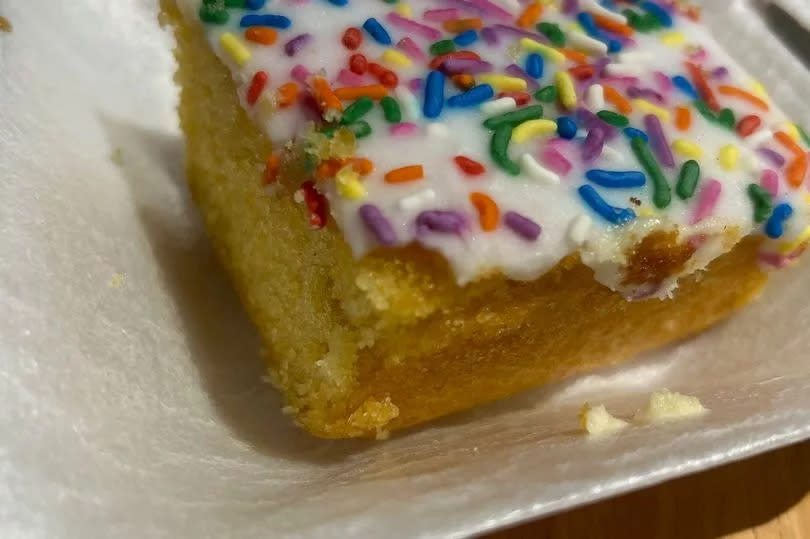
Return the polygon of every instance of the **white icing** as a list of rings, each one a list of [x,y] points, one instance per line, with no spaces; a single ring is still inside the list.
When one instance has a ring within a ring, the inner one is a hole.
[[[535,279],[577,249],[601,282],[634,298],[640,289],[621,285],[625,250],[646,233],[679,225],[682,239],[698,233],[709,236],[682,273],[697,271],[731,247],[720,239],[732,229],[740,238],[762,227],[753,221],[753,209],[745,189],[749,183],[758,183],[761,167],[774,168],[753,153],[762,144],[789,155],[764,127],[746,140],[704,119],[692,108],[693,128],[683,134],[670,122],[663,122],[668,141],[686,137],[703,150],[701,183],[712,177],[722,183],[723,190],[712,217],[692,226],[697,196],[684,203],[674,192],[679,166],[686,159],[676,155],[676,168],[663,170],[673,188],[672,204],[664,211],[652,206],[651,182],[639,189],[596,189],[609,204],[634,210],[640,217],[630,226],[613,227],[588,209],[577,194],[587,169],[641,170],[625,136],[619,133],[595,162],[585,166],[580,157],[581,140],[549,142],[548,137],[510,144],[509,154],[525,171],[515,178],[502,171],[489,157],[491,132],[480,125],[487,118],[517,107],[514,98],[493,99],[477,109],[453,109],[446,106],[437,121],[425,119],[421,111],[421,92],[407,90],[408,80],[427,75],[422,61],[412,61],[410,67],[390,67],[399,75],[400,85],[394,93],[402,108],[403,120],[417,124],[419,135],[392,136],[378,105],[363,118],[371,124],[375,134],[358,141],[357,155],[372,159],[376,170],[363,180],[368,195],[362,201],[341,197],[332,181],[325,183],[332,214],[357,258],[376,248],[376,242],[357,214],[360,205],[373,202],[391,222],[402,245],[416,239],[414,218],[425,209],[455,210],[469,216],[470,226],[463,235],[427,234],[417,239],[425,246],[443,253],[462,285],[494,270],[514,279]],[[245,43],[253,55],[240,66],[220,47],[219,37],[225,30],[240,35],[238,23],[243,11],[235,8],[227,26],[204,25],[213,49],[233,71],[243,101],[253,73],[262,68],[270,74],[269,94],[290,79],[291,68],[300,64],[334,82],[352,52],[341,45],[342,32],[349,26],[359,27],[367,17],[376,17],[389,31],[394,43],[409,35],[424,52],[433,41],[399,29],[385,19],[393,6],[379,1],[352,1],[344,8],[325,1],[276,0],[268,2],[263,12],[288,15],[294,22],[289,30],[280,30],[278,42],[270,47]],[[680,18],[676,29],[685,35],[684,45],[672,46],[662,42],[660,33],[634,34],[639,46],[616,54],[605,71],[612,76],[639,76],[638,86],[662,91],[653,73],[656,69],[669,75],[683,74],[684,47],[699,43],[709,52],[708,67],[725,66],[730,70],[728,81],[747,81],[751,78],[717,46],[703,28]],[[491,232],[482,231],[468,194],[480,190],[496,200],[501,212],[515,211],[542,225],[542,235],[531,243],[503,225]],[[268,106],[245,106],[272,140],[285,141],[304,132],[308,125],[299,108],[293,107],[266,114]],[[500,44],[492,46],[481,40],[464,48],[476,51],[500,73],[513,61],[521,65],[524,54],[517,45],[518,37],[500,35]],[[780,196],[795,207],[781,242],[788,242],[803,232],[809,220],[805,189],[791,190],[780,171]],[[720,101],[732,107],[739,118],[753,112],[763,117],[763,126],[782,126],[787,120],[775,106],[767,114],[738,99],[719,95]],[[564,177],[546,168],[536,157],[547,144],[556,144],[574,167]],[[424,166],[424,180],[398,185],[385,184],[382,177],[392,169],[417,164]],[[542,20],[559,22],[574,44],[591,51],[593,39],[570,32],[570,21],[551,6],[546,7]],[[441,24],[421,18],[426,9],[453,7],[450,3],[426,0],[411,0],[411,18],[436,29]],[[475,177],[465,176],[452,160],[456,154],[471,157],[485,165],[488,173]],[[725,171],[716,158],[721,148],[729,144],[739,145],[741,154],[737,168]],[[304,32],[312,34],[311,42],[292,58],[283,53],[283,43]],[[596,111],[604,105],[603,86],[591,85],[584,100],[580,90],[578,101]],[[364,32],[363,55],[377,63],[387,48],[376,43]],[[188,18],[197,21],[201,0],[177,0]],[[540,87],[552,84],[558,66],[547,59]],[[678,274],[664,281],[654,294],[665,298],[677,284]],[[588,7],[621,22],[625,18],[589,0]],[[674,105],[689,101],[675,89],[664,108],[672,112]],[[643,126],[644,112],[636,105],[630,125]],[[497,3],[515,14],[521,6],[513,0]],[[544,104],[547,118],[557,117],[556,106]],[[459,93],[448,79],[445,96]],[[631,196],[642,202],[640,207],[628,202]],[[366,75],[365,85],[378,82]],[[588,134],[580,125],[579,138]]]

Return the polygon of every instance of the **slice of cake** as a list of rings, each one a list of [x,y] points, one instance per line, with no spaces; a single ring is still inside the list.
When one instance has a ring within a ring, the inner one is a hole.
[[[503,397],[595,366],[610,364],[697,332],[724,318],[756,296],[766,279],[760,268],[786,266],[800,254],[808,239],[807,136],[772,104],[762,88],[723,52],[697,22],[700,11],[681,2],[624,1],[396,0],[164,0],[164,10],[176,31],[181,123],[186,134],[188,179],[213,241],[266,345],[270,375],[297,421],[312,434],[328,438],[374,436]]]

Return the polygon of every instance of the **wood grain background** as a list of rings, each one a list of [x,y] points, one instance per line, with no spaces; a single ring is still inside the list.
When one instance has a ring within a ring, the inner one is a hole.
[[[547,538],[578,539],[587,538],[713,539],[721,536],[736,539],[810,539],[810,441],[773,452],[608,500],[490,535],[486,539]]]

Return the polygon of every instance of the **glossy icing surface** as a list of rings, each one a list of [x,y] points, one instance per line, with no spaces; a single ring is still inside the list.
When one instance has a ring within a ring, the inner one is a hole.
[[[245,108],[271,139],[281,143],[294,139],[309,150],[314,189],[328,197],[331,214],[357,257],[381,245],[394,247],[416,241],[445,255],[461,284],[497,270],[514,279],[534,279],[576,250],[600,281],[632,298],[669,295],[680,276],[699,270],[751,232],[768,235],[762,262],[778,268],[797,256],[808,236],[807,143],[804,133],[771,104],[761,87],[715,44],[687,7],[651,2],[532,2],[473,0],[414,0],[410,2],[298,0],[248,1],[230,8],[225,1],[177,0],[189,19],[200,20],[213,48],[233,72]],[[626,274],[634,246],[650,233],[675,231],[677,243],[690,246],[690,256],[664,274],[632,279]],[[328,140],[348,140],[349,151],[338,156],[324,153]],[[352,163],[350,156],[369,159],[371,172]],[[290,87],[298,94],[288,100]]]

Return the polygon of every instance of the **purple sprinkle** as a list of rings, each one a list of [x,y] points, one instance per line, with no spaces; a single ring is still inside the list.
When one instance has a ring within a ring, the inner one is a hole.
[[[396,234],[391,224],[382,213],[377,206],[370,204],[365,204],[359,208],[358,212],[362,220],[366,226],[372,233],[380,245],[387,246],[394,246],[397,242]]]
[[[522,68],[516,64],[511,64],[505,68],[505,72],[511,76],[513,76],[525,80],[529,89],[532,90],[536,90],[539,86],[538,82],[533,78]]]
[[[423,235],[429,232],[460,234],[467,228],[467,219],[462,213],[450,210],[428,210],[420,213],[416,218],[415,222],[417,235]]]
[[[562,12],[567,15],[570,15],[579,12],[579,4],[578,0],[564,0],[562,8]]]
[[[491,72],[494,66],[490,63],[482,60],[468,59],[451,58],[444,61],[440,68],[441,71],[449,75],[461,73],[476,74]]]
[[[481,15],[483,11],[468,0],[443,0],[445,4],[450,4],[456,8],[470,12],[471,12],[477,15]]]
[[[516,27],[502,24],[496,24],[491,27],[500,34],[504,34],[513,36],[528,37],[538,42],[548,44],[549,42],[548,38],[543,35]]]
[[[650,88],[644,88],[636,86],[630,86],[627,90],[628,96],[632,98],[644,98],[649,100],[653,100],[659,103],[664,103],[665,99],[660,93]]]
[[[539,237],[542,231],[542,227],[532,220],[514,211],[507,211],[504,216],[503,221],[505,225],[518,235],[527,240],[534,241]]]
[[[480,32],[481,37],[487,44],[492,45],[496,45],[499,41],[497,33],[492,27],[483,27]]]
[[[777,152],[769,148],[761,147],[756,150],[758,154],[765,158],[773,165],[780,170],[784,165],[786,160],[784,156]]]
[[[675,163],[674,157],[671,151],[660,121],[658,117],[652,114],[649,114],[644,117],[644,123],[649,137],[650,145],[662,165],[668,168],[675,168]]]
[[[598,126],[591,128],[582,146],[582,157],[585,162],[590,162],[601,155],[606,138],[605,130]]]
[[[593,129],[598,128],[604,133],[605,140],[609,141],[617,136],[618,132],[614,127],[606,123],[592,112],[584,108],[578,108],[575,114],[577,122],[588,129]]]
[[[312,39],[312,35],[308,33],[304,33],[297,36],[293,38],[286,42],[284,46],[284,50],[287,55],[288,56],[292,57]]]
[[[728,76],[729,72],[728,68],[724,66],[720,66],[711,71],[710,77],[716,79],[720,79],[724,78]]]
[[[511,13],[500,6],[488,0],[466,0],[471,4],[475,6],[489,16],[499,17],[510,21],[513,17]]]
[[[417,93],[421,91],[423,87],[423,79],[419,78],[414,78],[408,81],[408,87],[412,92]]]
[[[674,86],[672,82],[671,78],[664,73],[660,71],[655,71],[654,75],[656,83],[663,93],[669,93],[673,90]]]

